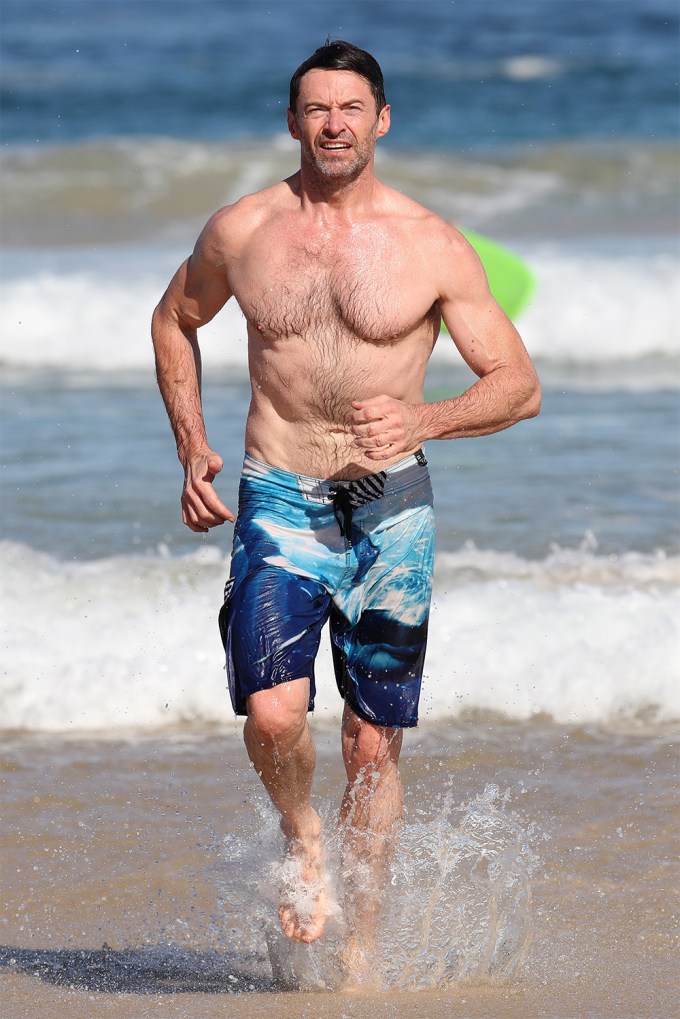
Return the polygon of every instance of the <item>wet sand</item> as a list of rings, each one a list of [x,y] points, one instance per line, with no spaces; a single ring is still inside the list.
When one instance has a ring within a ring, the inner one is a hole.
[[[456,964],[468,975],[437,978],[442,948],[422,918],[409,916],[405,938],[398,937],[400,916],[394,912],[382,963],[394,983],[391,990],[352,996],[337,990],[283,991],[274,982],[261,924],[274,910],[266,877],[277,857],[276,824],[246,758],[235,725],[222,732],[180,732],[104,740],[6,735],[1,758],[3,781],[2,883],[5,908],[0,945],[2,1009],[7,1016],[197,1017],[280,1015],[288,1017],[486,1016],[675,1017],[680,1011],[675,972],[672,916],[677,878],[676,758],[671,733],[657,728],[621,731],[558,728],[546,722],[512,723],[480,718],[453,724],[429,724],[407,735],[402,763],[407,809],[405,869],[441,852],[448,839],[458,855],[446,878],[459,888],[445,890],[441,872],[424,865],[414,874],[424,901],[428,882],[450,895],[450,938],[460,929],[460,914],[479,909]],[[315,797],[329,827],[343,787],[336,730],[316,724],[319,759]],[[518,836],[512,882],[489,879],[490,840],[501,828]],[[502,919],[493,930],[497,943],[514,922],[514,941],[505,934],[504,955],[489,950],[489,919],[495,909]],[[467,838],[478,857],[466,870],[460,854]],[[484,840],[471,836],[470,817],[483,827]],[[530,860],[523,887],[520,859]],[[488,798],[490,784],[501,792]]]
[[[184,995],[119,995],[105,996],[44,987],[39,993],[27,986],[27,979],[14,979],[3,995],[8,1014],[20,1019],[59,1015],[69,1019],[89,1019],[100,1015],[112,1019],[148,1019],[162,1016],[168,1019],[266,1019],[274,1015],[294,1019],[445,1019],[532,1019],[537,1016],[559,1019],[611,1019],[624,1016],[653,1017],[657,1019],[671,1019],[678,1014],[677,1004],[660,1002],[657,994],[642,987],[623,1004],[619,993],[602,993],[603,989],[576,988],[567,995],[548,990],[525,990],[521,992],[483,988],[467,988],[458,994],[439,992],[400,993],[362,999],[351,995],[335,994],[330,998],[317,993],[250,994],[246,997],[204,994]]]

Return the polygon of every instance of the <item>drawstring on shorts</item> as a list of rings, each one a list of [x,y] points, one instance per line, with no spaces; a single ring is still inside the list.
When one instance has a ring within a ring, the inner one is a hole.
[[[351,546],[352,540],[352,520],[353,510],[371,501],[379,499],[383,494],[387,476],[386,472],[382,471],[351,482],[346,485],[336,484],[331,486],[332,503],[335,516],[339,526],[341,536],[345,537]]]

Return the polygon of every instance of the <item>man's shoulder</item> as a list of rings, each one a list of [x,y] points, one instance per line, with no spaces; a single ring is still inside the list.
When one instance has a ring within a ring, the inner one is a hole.
[[[247,243],[256,231],[286,208],[291,192],[287,181],[282,181],[254,193],[243,196],[234,202],[219,209],[209,219],[203,231],[203,235],[211,244],[236,252],[242,245]]]
[[[407,195],[388,185],[382,184],[382,197],[383,207],[388,214],[399,218],[411,229],[423,230],[438,235],[444,236],[461,237],[460,233],[449,223],[436,213]]]
[[[384,207],[388,215],[394,218],[404,232],[420,242],[434,249],[458,248],[462,253],[470,247],[464,236],[456,227],[428,208],[406,195],[388,186],[383,185],[383,197]]]

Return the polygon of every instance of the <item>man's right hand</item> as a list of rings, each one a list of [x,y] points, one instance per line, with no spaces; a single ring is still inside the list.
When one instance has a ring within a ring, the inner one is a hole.
[[[185,480],[181,501],[183,522],[194,532],[206,532],[211,528],[222,524],[226,521],[234,522],[235,516],[220,500],[213,486],[214,477],[222,470],[223,460],[218,454],[208,448],[190,457],[185,464]]]

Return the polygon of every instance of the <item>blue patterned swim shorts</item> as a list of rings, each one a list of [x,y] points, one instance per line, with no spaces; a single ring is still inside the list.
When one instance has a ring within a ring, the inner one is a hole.
[[[360,717],[385,727],[416,726],[427,634],[434,555],[434,520],[431,485],[424,455],[419,451],[385,470],[354,481],[328,481],[291,473],[246,456],[240,483],[238,514],[234,532],[231,570],[220,615],[220,629],[225,647],[230,694],[236,714],[246,714],[246,699],[256,692],[296,678],[310,678],[309,711],[313,710],[315,694],[314,665],[323,625],[329,621],[335,675],[340,694]]]

